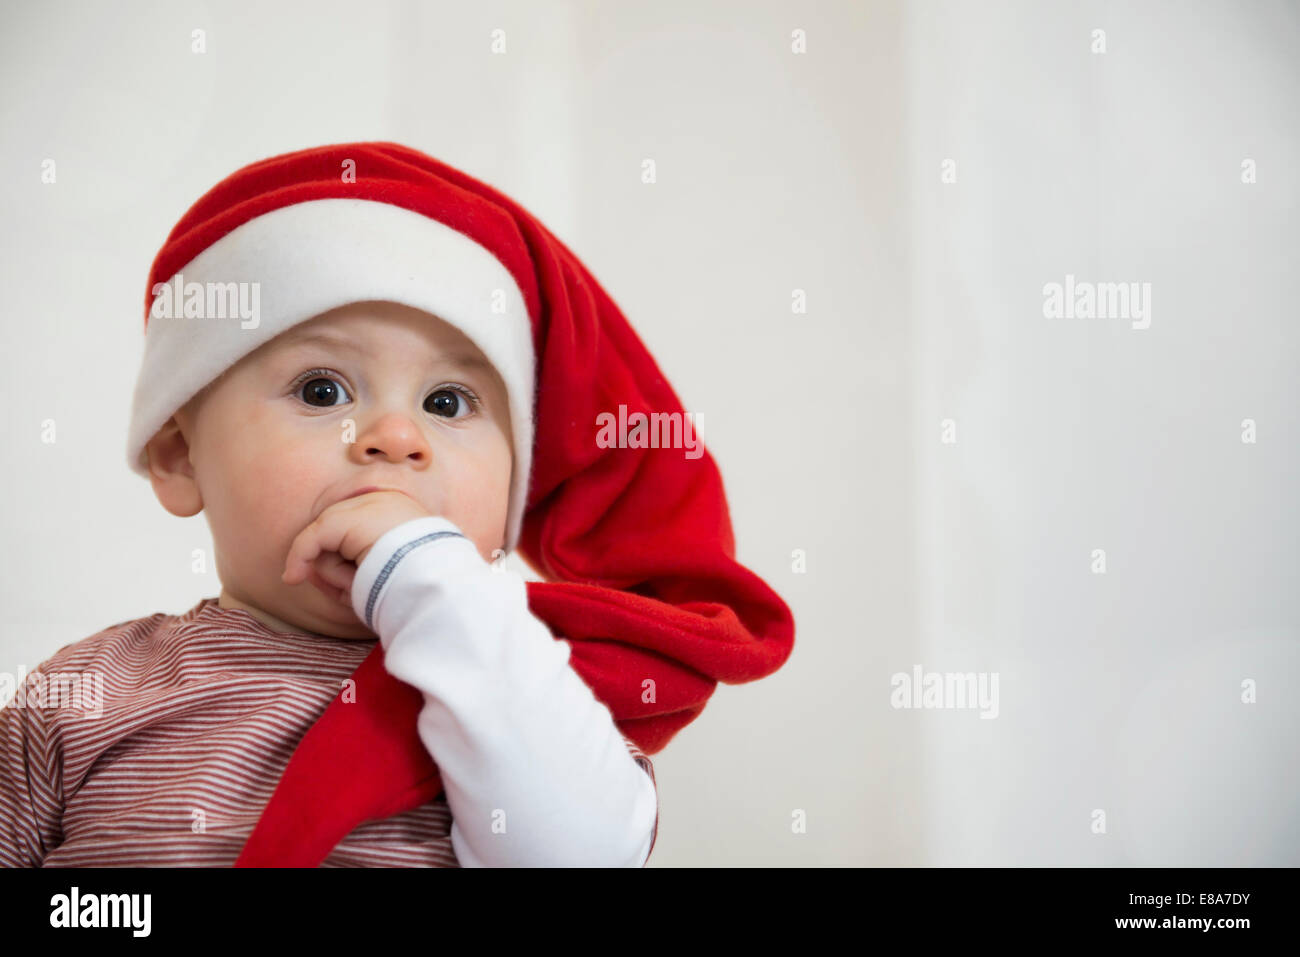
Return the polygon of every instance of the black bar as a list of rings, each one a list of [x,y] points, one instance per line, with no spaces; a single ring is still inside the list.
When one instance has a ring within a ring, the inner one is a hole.
[[[503,869],[494,871],[349,869],[280,870],[152,869],[57,869],[0,871],[0,908],[8,945],[30,937],[53,942],[75,935],[79,943],[103,941],[132,947],[147,940],[211,943],[257,939],[254,928],[279,928],[294,942],[335,944],[354,935],[376,942],[406,939],[448,942],[462,932],[489,942],[502,933],[545,934],[548,943],[570,933],[590,940],[595,928],[612,927],[616,936],[597,938],[610,946],[640,950],[675,946],[662,934],[677,927],[707,929],[721,941],[758,940],[785,928],[812,941],[847,932],[849,940],[866,948],[897,938],[925,948],[935,943],[1066,942],[1087,939],[1130,940],[1139,947],[1210,939],[1221,946],[1293,936],[1297,872],[1288,868],[1191,869],[1009,868],[871,869],[867,868],[679,869],[653,867],[629,871]],[[115,927],[52,927],[51,920],[69,919],[74,886],[82,917],[100,912],[101,895],[150,895],[148,936],[142,935],[144,897],[134,898],[141,910],[121,912]]]

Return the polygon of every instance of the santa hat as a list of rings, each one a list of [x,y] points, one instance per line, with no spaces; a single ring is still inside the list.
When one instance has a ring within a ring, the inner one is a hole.
[[[530,610],[572,646],[571,665],[609,709],[622,733],[651,755],[698,715],[719,681],[735,683],[761,678],[779,668],[793,650],[793,620],[787,605],[761,579],[735,561],[733,536],[720,473],[707,449],[694,458],[679,449],[620,447],[595,440],[602,415],[685,414],[677,396],[619,309],[571,251],[513,200],[450,166],[398,143],[335,144],[277,156],[243,167],[201,196],[174,227],[152,265],[145,297],[145,352],[134,398],[127,461],[138,474],[148,477],[144,446],[178,409],[239,359],[280,333],[335,307],[358,301],[389,300],[422,309],[459,328],[494,363],[507,388],[515,449],[505,547],[518,549],[547,581],[527,583]],[[237,865],[315,866],[358,824],[420,806],[438,795],[442,781],[416,730],[421,695],[384,671],[380,644],[355,673],[355,703],[333,702],[302,739]],[[233,295],[251,289],[242,302],[258,308],[235,315]],[[656,693],[642,700],[649,679]]]

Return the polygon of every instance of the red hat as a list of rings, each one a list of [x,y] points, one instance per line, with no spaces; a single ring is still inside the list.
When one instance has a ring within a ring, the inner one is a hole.
[[[600,423],[618,415],[687,413],[626,318],[579,260],[539,222],[504,194],[414,149],[390,142],[328,145],[272,157],[235,171],[198,200],[173,228],[151,267],[145,300],[146,346],[132,414],[127,460],[138,474],[148,476],[144,445],[184,403],[238,359],[291,326],[351,301],[392,300],[425,310],[460,328],[496,366],[507,386],[516,453],[505,547],[517,548],[546,581],[527,583],[530,611],[572,647],[571,665],[608,708],[622,733],[653,755],[699,714],[719,681],[737,684],[766,676],[781,666],[793,650],[793,620],[789,608],[766,583],[734,560],[734,540],[721,476],[710,453],[596,441]],[[379,643],[355,674],[355,702],[334,701],[301,741],[236,866],[316,866],[356,825],[423,805],[443,790],[437,768],[417,734],[421,694],[387,673]]]

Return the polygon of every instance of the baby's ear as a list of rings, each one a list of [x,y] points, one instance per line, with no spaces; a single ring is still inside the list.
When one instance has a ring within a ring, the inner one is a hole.
[[[189,444],[174,415],[149,441],[145,447],[152,486],[159,501],[172,514],[182,517],[189,517],[201,511],[203,504],[189,455]]]

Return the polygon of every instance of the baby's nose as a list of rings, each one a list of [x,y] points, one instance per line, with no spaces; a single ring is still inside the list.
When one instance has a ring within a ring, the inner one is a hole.
[[[358,438],[354,446],[361,461],[371,461],[377,458],[384,458],[396,464],[411,460],[426,464],[430,456],[429,446],[420,428],[407,416],[395,413],[382,416]]]

